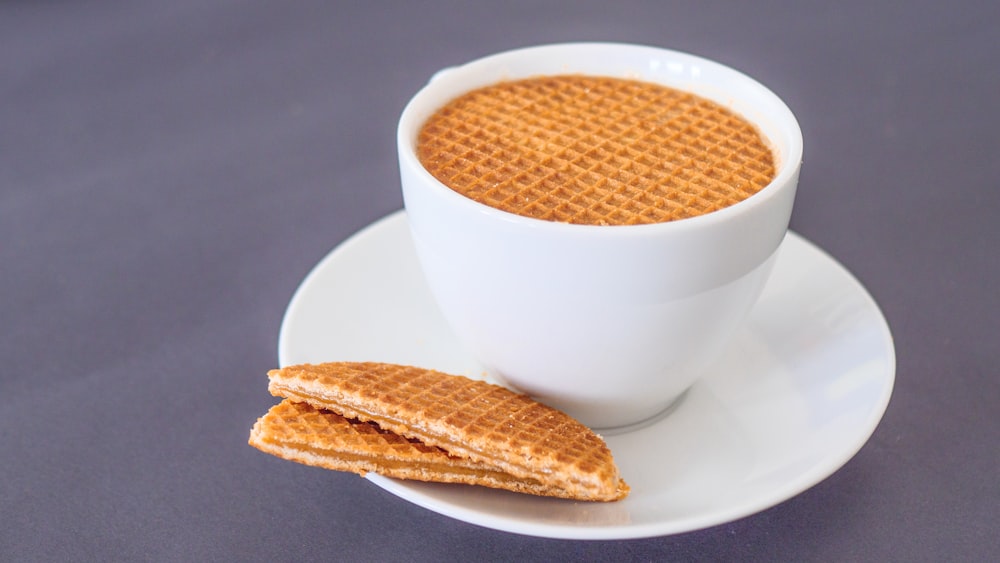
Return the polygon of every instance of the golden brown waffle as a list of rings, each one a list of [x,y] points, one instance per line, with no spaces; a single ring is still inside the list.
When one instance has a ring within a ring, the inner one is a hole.
[[[269,389],[272,394],[333,411],[346,417],[375,423],[383,429],[442,449],[454,456],[467,458],[524,480],[536,480],[547,488],[564,491],[566,496],[583,500],[616,500],[624,497],[628,490],[604,441],[588,428],[566,414],[499,386],[421,368],[391,364],[339,362],[314,365],[293,366],[269,372]]]
[[[396,478],[477,485],[539,495],[566,497],[566,492],[545,486],[533,479],[520,479],[471,460],[448,455],[445,451],[380,429],[377,425],[344,418],[338,414],[286,399],[273,407],[254,424],[248,443],[264,452],[292,461],[328,469],[364,474],[371,472]]]
[[[774,156],[754,125],[715,102],[682,91],[650,83],[604,77],[571,75],[542,77],[506,82],[469,92],[443,106],[421,128],[416,149],[423,166],[442,183],[476,201],[519,215],[560,222],[603,225],[623,225],[664,222],[705,214],[747,199],[771,182],[775,175]]]

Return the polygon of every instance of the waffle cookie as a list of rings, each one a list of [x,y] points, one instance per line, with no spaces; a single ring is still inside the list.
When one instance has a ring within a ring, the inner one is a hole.
[[[441,107],[422,127],[417,138],[417,155],[424,167],[446,186],[476,201],[512,213],[551,221],[598,225],[625,225],[664,222],[706,214],[748,198],[774,180],[776,163],[767,142],[752,123],[722,106],[699,96],[657,84],[606,77],[567,75],[539,77],[501,83],[469,92]]]
[[[274,395],[337,413],[343,417],[377,425],[380,429],[441,450],[449,457],[467,460],[531,486],[518,485],[523,491],[582,500],[616,501],[627,495],[628,487],[620,477],[610,451],[602,439],[585,426],[562,412],[496,385],[426,369],[392,364],[340,362],[287,367],[269,372],[269,391]],[[494,479],[494,486],[513,489]]]
[[[442,449],[424,444],[381,429],[377,425],[344,418],[338,414],[286,399],[274,406],[254,424],[249,442],[254,447],[281,458],[323,468],[364,474],[372,472],[394,478],[477,485],[545,496],[567,496],[565,491],[545,486],[533,479],[519,479],[481,463],[450,455]]]

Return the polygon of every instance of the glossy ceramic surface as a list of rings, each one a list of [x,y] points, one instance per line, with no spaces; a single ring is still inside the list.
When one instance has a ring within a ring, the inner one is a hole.
[[[870,437],[888,404],[894,383],[895,355],[890,331],[878,307],[861,284],[836,261],[795,233],[789,233],[780,249],[771,278],[743,328],[707,372],[666,415],[633,429],[605,436],[633,493],[624,501],[607,504],[576,503],[474,487],[399,481],[369,474],[370,481],[410,502],[461,520],[509,532],[556,538],[613,539],[666,535],[716,525],[758,512],[793,496],[821,481],[846,463]],[[369,360],[411,364],[474,377],[485,377],[485,370],[463,349],[434,304],[416,260],[405,213],[397,212],[359,232],[324,258],[304,280],[289,305],[280,332],[279,353],[281,365],[340,360]]]

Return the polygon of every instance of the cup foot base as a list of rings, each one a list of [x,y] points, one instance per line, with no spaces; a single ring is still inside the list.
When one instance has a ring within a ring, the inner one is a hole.
[[[625,434],[641,429],[654,424],[662,420],[671,414],[682,404],[688,393],[688,389],[679,395],[664,408],[655,414],[647,418],[640,421],[620,426],[610,427],[593,427],[594,432],[606,436],[611,436]]]

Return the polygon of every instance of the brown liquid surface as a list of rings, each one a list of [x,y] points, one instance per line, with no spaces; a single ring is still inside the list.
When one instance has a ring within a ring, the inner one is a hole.
[[[775,175],[775,159],[764,138],[752,124],[721,105],[689,93],[651,83],[604,77],[570,75],[548,76],[501,83],[466,93],[442,107],[420,128],[416,152],[424,167],[446,186],[478,202],[516,214],[552,221],[598,225],[624,225],[663,222],[706,214],[746,199],[770,183]]]

